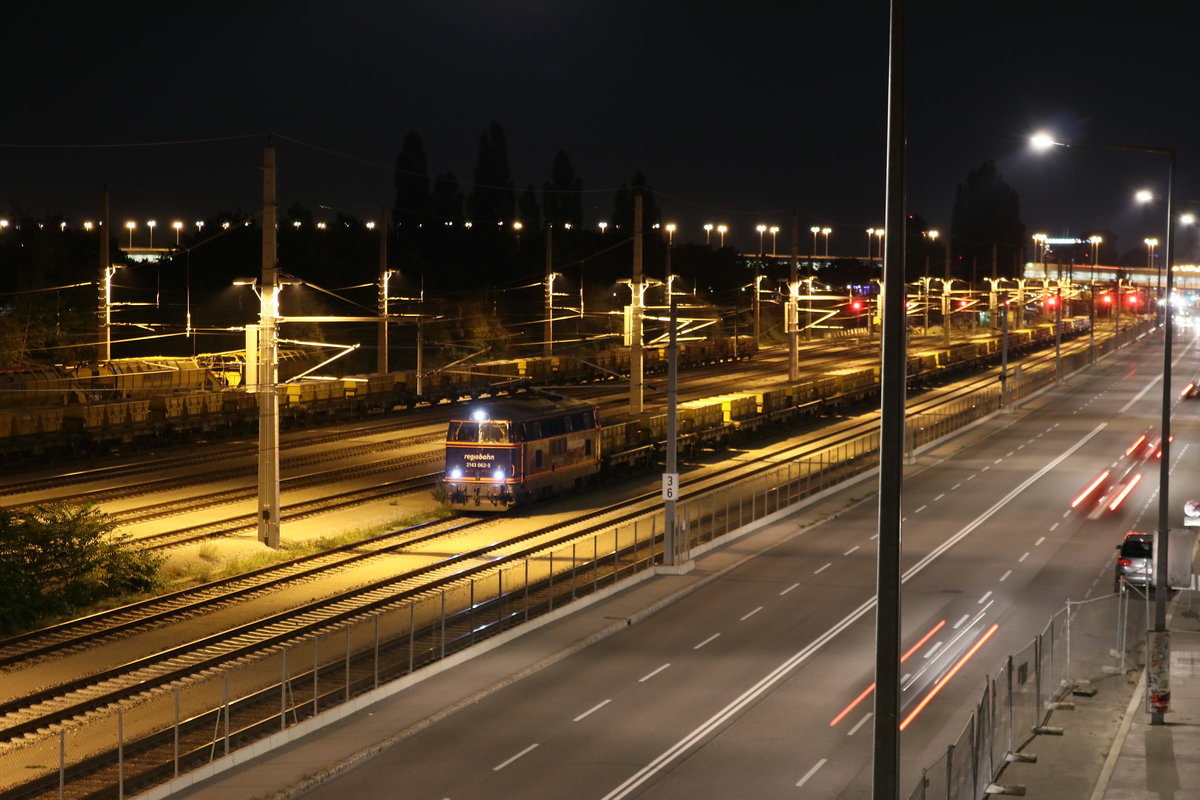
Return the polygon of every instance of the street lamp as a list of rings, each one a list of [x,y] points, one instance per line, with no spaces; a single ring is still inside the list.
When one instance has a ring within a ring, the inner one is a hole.
[[[772,226],[768,229],[772,236],[772,256],[774,257],[776,253],[777,235],[780,229],[779,226]]]
[[[1043,273],[1045,276],[1046,272],[1044,262],[1046,251],[1046,245],[1047,235],[1043,233],[1037,233],[1032,236],[1034,246],[1035,262],[1042,265]]]
[[[131,220],[125,223],[125,227],[129,230],[129,249],[132,249],[132,240],[133,232],[136,227],[136,222]]]
[[[1144,239],[1147,249],[1148,258],[1147,265],[1148,269],[1155,269],[1155,256],[1154,251],[1159,242],[1157,238],[1149,237]],[[1162,301],[1162,274],[1160,265],[1156,272],[1156,285],[1155,283],[1156,297],[1161,305]]]
[[[1170,459],[1172,390],[1172,335],[1173,331],[1171,305],[1168,301],[1163,307],[1163,360],[1161,386],[1161,422],[1160,431],[1162,451],[1159,466],[1158,525],[1152,572],[1154,583],[1154,626],[1148,633],[1146,666],[1147,704],[1151,714],[1151,725],[1164,724],[1163,714],[1169,710],[1169,685],[1163,686],[1159,678],[1169,676],[1170,654],[1169,636],[1166,626],[1167,577],[1169,550],[1168,540]],[[1172,292],[1172,263],[1173,259],[1172,236],[1176,154],[1175,147],[1133,145],[1106,143],[1082,143],[1078,147],[1152,153],[1168,156],[1165,247],[1166,275],[1166,294],[1169,299]],[[1061,143],[1044,133],[1035,137],[1035,145],[1042,149],[1052,146],[1073,146]]]
[[[817,237],[821,230],[820,226],[810,226],[810,231],[813,235],[813,240],[812,255],[815,257],[817,253]]]
[[[868,244],[868,253],[867,258],[869,262],[872,258],[872,239],[875,233],[875,228],[867,228],[866,232]]]
[[[176,248],[178,248],[180,243],[180,235],[183,225],[182,221],[176,220],[172,222],[172,227],[175,231],[176,243]]]
[[[147,226],[149,229],[149,248],[153,250],[153,231],[156,226],[156,221],[152,219],[147,222]]]
[[[829,237],[832,232],[832,228],[828,227],[821,228],[821,232],[825,237],[825,241],[824,256],[827,257],[829,256]]]
[[[1088,241],[1092,244],[1093,266],[1093,281],[1095,277],[1095,269],[1098,265],[1098,249],[1103,240],[1101,236],[1095,235],[1089,237]]]
[[[602,234],[606,233],[606,230],[608,226],[608,222],[602,221],[598,224]]]
[[[756,225],[756,230],[759,235],[759,240],[758,254],[761,259],[763,253],[763,239],[764,235],[767,231],[767,226],[763,224]]]
[[[728,230],[728,226],[723,224],[717,226],[717,230],[719,234],[719,246],[722,250],[724,247],[725,234]]]
[[[711,233],[714,227],[712,223],[708,223],[703,226],[706,234],[706,245],[711,245]]]

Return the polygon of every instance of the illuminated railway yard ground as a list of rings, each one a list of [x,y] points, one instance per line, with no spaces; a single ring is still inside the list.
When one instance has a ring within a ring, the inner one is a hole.
[[[268,628],[263,620],[282,619],[306,606],[335,605],[332,599],[394,590],[387,582],[426,567],[452,553],[478,553],[523,534],[530,527],[554,529],[596,513],[596,506],[620,505],[640,496],[642,503],[653,503],[657,475],[604,483],[597,491],[554,501],[496,519],[439,522],[431,529],[385,535],[371,542],[204,589],[190,591],[150,607],[86,623],[0,643],[0,669],[5,676],[0,704],[9,731],[54,727],[51,714],[29,712],[30,700],[79,712],[78,695],[96,694],[91,676],[120,681],[105,671],[125,665],[124,673],[133,684],[146,677],[135,669],[169,671],[187,648],[246,626]],[[395,418],[380,423],[382,430],[354,426],[345,434],[320,430],[324,442],[310,448],[303,445],[305,432],[290,434],[298,443],[287,450],[285,474],[310,475],[314,497],[412,474],[440,456],[437,421],[417,429],[397,428]],[[128,527],[135,536],[149,536],[230,516],[230,509],[246,506],[251,513],[253,497],[243,495],[252,457],[243,445],[219,445],[217,458],[182,456],[149,474],[169,483],[171,495],[201,492],[211,497],[207,510],[176,510]],[[284,535],[291,539],[310,539],[340,529],[435,513],[437,505],[424,489],[357,504],[348,512],[310,516],[287,524]],[[124,475],[117,466],[109,476],[88,482],[85,469],[64,490],[25,479],[26,492],[11,497],[19,502],[35,502],[59,494],[105,498],[120,515],[148,500],[128,488],[147,482],[147,473],[132,465]],[[685,471],[689,486],[702,486],[707,476],[738,469],[749,470],[797,445],[764,441],[693,461]],[[174,547],[172,559],[226,558],[260,549],[244,526],[242,532],[202,546]],[[715,392],[710,382],[759,379],[769,369],[777,375],[782,358],[767,353],[762,359],[701,377],[690,390],[698,397]],[[612,409],[622,402],[620,389],[605,385],[586,390],[590,397]],[[867,536],[843,555],[873,559]],[[372,473],[362,465],[381,457],[395,461],[386,471]],[[408,448],[413,462],[405,464],[391,450]],[[813,564],[813,576],[832,568],[829,564]],[[797,441],[827,434],[817,428]],[[1045,352],[1032,357],[1029,363],[1046,361]],[[952,393],[950,385],[929,396]],[[436,533],[441,526],[455,528],[451,533]],[[871,424],[847,419],[841,425]],[[846,352],[833,356],[846,365]],[[929,685],[919,674],[913,684]]]

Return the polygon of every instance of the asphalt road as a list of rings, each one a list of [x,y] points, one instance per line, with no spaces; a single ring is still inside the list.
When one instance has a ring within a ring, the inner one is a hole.
[[[460,710],[306,796],[321,800],[351,797],[466,798],[861,798],[870,796],[872,734],[871,697],[846,710],[873,680],[876,506],[869,496],[835,519],[802,530],[656,615]],[[1031,402],[1024,412],[1004,417],[923,457],[905,480],[903,649],[914,648],[904,665],[902,719],[915,714],[902,736],[902,795],[959,734],[987,679],[1006,654],[1020,652],[1064,603],[1111,591],[1113,548],[1127,529],[1151,530],[1156,524],[1157,463],[1146,464],[1146,478],[1118,511],[1095,520],[1068,507],[1076,494],[1144,429],[1159,424],[1159,340],[1151,337]],[[1200,476],[1200,402],[1188,400],[1176,407],[1171,527],[1181,526],[1182,504]],[[1176,389],[1193,377],[1198,350],[1192,330],[1177,335]],[[917,714],[933,685],[978,644],[978,650]]]

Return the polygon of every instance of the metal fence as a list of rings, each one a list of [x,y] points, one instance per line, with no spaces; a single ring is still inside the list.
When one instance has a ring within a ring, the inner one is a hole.
[[[915,800],[981,800],[987,796],[987,787],[1000,779],[1004,768],[1045,727],[1056,705],[1080,685],[1123,679],[1127,671],[1144,667],[1144,649],[1150,601],[1136,591],[1124,589],[1120,592],[1082,602],[1070,602],[1050,619],[1045,628],[1022,649],[1008,656],[996,671],[987,677],[978,703],[963,732],[934,763],[924,768],[917,785],[909,797]]]
[[[288,729],[300,725],[315,728],[338,718],[324,713],[342,707],[426,666],[577,599],[591,595],[661,562],[662,510],[658,509],[567,545],[533,554],[500,567],[480,566],[453,585],[427,591],[349,624],[298,640],[254,658],[243,660],[61,724],[56,730],[5,746],[0,752],[0,799],[123,797],[166,783],[254,743],[261,751],[285,742]],[[1021,740],[1038,722],[1042,706],[1070,673],[1071,629],[1066,627],[1066,643],[1051,622],[1048,645],[1039,644],[1009,660],[987,693],[959,740],[947,752],[944,769],[934,764],[914,797],[965,798]],[[681,531],[695,550],[878,467],[879,435],[877,431],[721,487],[682,498],[675,509]],[[998,387],[907,419],[907,446],[914,452],[1000,409]],[[1105,658],[1116,611],[1094,618],[1082,616],[1074,626],[1077,671],[1122,665]],[[1055,380],[1040,368],[1009,380],[1010,403]],[[1079,368],[1088,363],[1087,354],[1080,354]]]

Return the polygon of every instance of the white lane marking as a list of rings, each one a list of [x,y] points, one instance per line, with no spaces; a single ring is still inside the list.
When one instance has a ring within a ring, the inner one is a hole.
[[[960,620],[951,627],[956,630],[960,628],[964,622],[966,622],[971,616],[965,613]]]
[[[911,676],[911,673],[906,673],[902,675],[900,680],[902,684],[907,682]]]
[[[539,746],[538,743],[534,743],[510,758],[498,765],[493,767],[493,771],[499,771],[530,752],[534,749]]]
[[[873,712],[868,712],[856,725],[847,732],[847,736],[852,736],[856,733],[870,720],[873,715]]]
[[[655,676],[664,670],[668,668],[671,664],[669,662],[662,665],[656,669],[641,678],[640,678],[638,682],[644,682]]]
[[[798,587],[801,584],[797,583],[794,583],[780,592],[779,593],[780,596],[784,595]]]
[[[716,633],[709,637],[699,643],[693,647],[693,650],[697,650],[716,639],[722,634]]]
[[[578,722],[607,705],[611,702],[611,699],[606,699],[584,712],[574,718],[573,717],[573,722]]]
[[[956,484],[952,487],[952,491],[956,490],[962,486],[962,482]]]
[[[976,476],[975,474],[971,474],[964,480],[968,481],[973,480]]]
[[[1003,582],[1013,573],[1011,569],[1005,572],[998,581]]]
[[[1071,510],[1068,510],[1063,513],[1063,518],[1065,518],[1071,514]]]
[[[744,621],[757,613],[762,610],[763,606],[759,606],[749,612],[741,617],[739,621]]]
[[[1025,444],[1022,444],[1017,447],[1017,450],[1020,450],[1025,449],[1023,448],[1028,445]]]
[[[819,574],[823,571],[831,566],[831,563],[827,563],[813,572],[814,575]]]
[[[1050,532],[1053,532],[1058,527],[1060,523],[1056,522],[1049,528]]]
[[[1007,457],[1011,457],[1014,453],[1014,451],[1009,451],[1006,456]]]
[[[1042,537],[1041,537],[1035,542],[1035,546],[1039,546],[1044,542],[1046,537],[1044,536]]]
[[[937,496],[934,499],[935,502],[940,500],[945,497],[945,493],[942,493]]]
[[[923,505],[913,511],[914,515],[920,513],[927,508],[927,505]]]
[[[827,762],[827,759],[822,758],[796,783],[796,787],[801,787],[807,783]]]
[[[879,534],[878,533],[871,535],[868,540],[874,540],[879,538]]]
[[[1002,462],[1003,458],[997,458],[993,461],[993,465],[998,464]]]
[[[992,595],[992,591],[990,590],[984,594],[977,602],[977,604],[982,604]]]
[[[855,545],[855,546],[846,551],[843,555],[848,556],[858,550],[861,546]]]
[[[1027,551],[1018,559],[1019,563],[1020,563],[1027,559],[1030,554],[1031,553]]]
[[[938,641],[932,648],[923,655],[922,659],[928,659],[941,649],[943,645],[943,641]]]
[[[989,470],[991,465],[985,465],[985,466],[981,468],[980,472],[985,472]]]
[[[724,724],[825,646],[837,636],[875,608],[877,598],[871,597],[803,648],[778,665],[753,685],[656,757],[601,798],[601,800],[621,800]],[[1102,422],[1072,446],[1010,492],[903,573],[901,583],[908,582],[937,558],[967,536],[1003,508],[1023,491],[1065,460],[1107,426]]]

